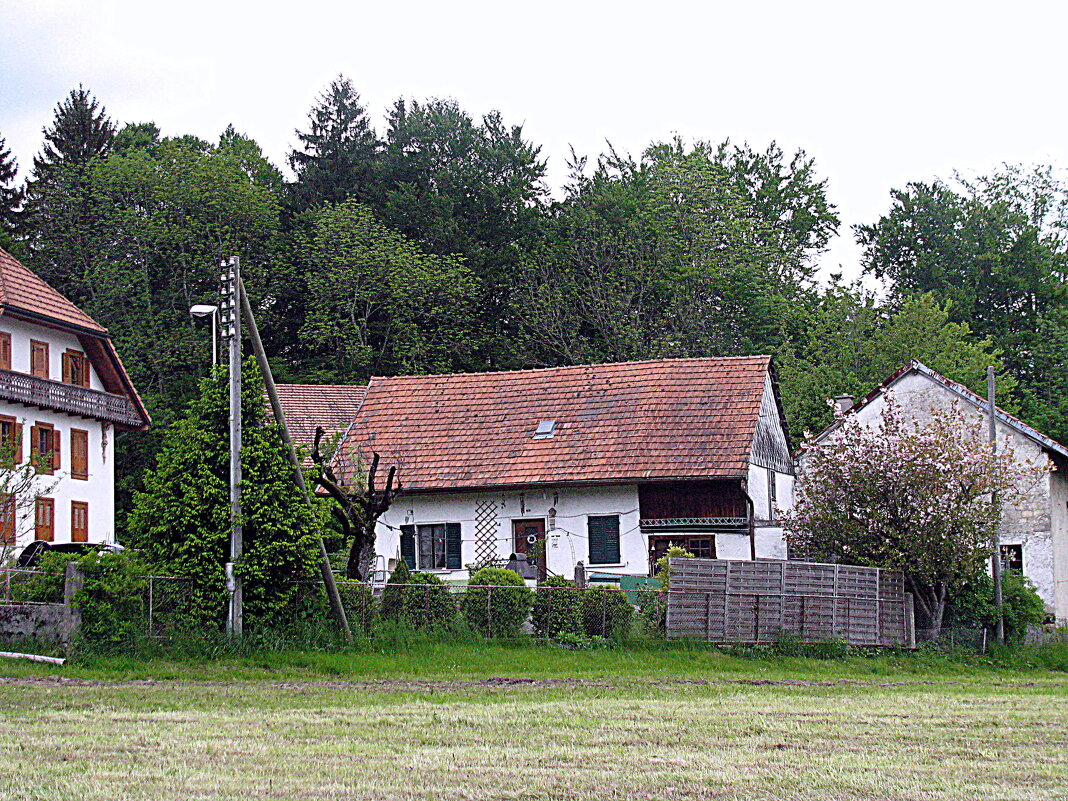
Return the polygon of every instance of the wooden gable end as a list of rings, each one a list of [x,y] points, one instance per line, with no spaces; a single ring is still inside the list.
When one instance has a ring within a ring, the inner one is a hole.
[[[788,442],[786,427],[773,376],[769,373],[766,379],[750,457],[750,463],[763,467],[769,468],[777,472],[791,475],[796,473]]]

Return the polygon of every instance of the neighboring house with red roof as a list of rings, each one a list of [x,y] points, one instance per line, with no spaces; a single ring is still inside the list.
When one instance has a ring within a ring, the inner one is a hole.
[[[300,384],[277,384],[276,389],[286,417],[286,422],[292,441],[299,447],[303,447],[305,451],[303,455],[305,464],[311,464],[310,453],[317,427],[322,427],[325,433],[323,445],[324,451],[338,437],[343,435],[355,418],[366,392],[366,386],[316,385]]]
[[[674,543],[700,556],[726,558],[785,558],[782,532],[775,519],[777,509],[792,506],[794,472],[783,413],[769,356],[662,360],[506,372],[372,378],[363,395],[334,460],[352,481],[377,453],[381,458],[380,476],[395,465],[402,491],[379,522],[376,549],[390,570],[402,557],[414,568],[466,578],[466,568],[524,552],[544,572],[571,577],[578,561],[600,573],[648,575],[653,561]],[[287,415],[303,414],[282,396]]]
[[[1060,623],[1068,622],[1068,449],[999,408],[995,407],[995,430],[1000,449],[1008,446],[1019,460],[1041,463],[1048,459],[1054,468],[1038,482],[1019,487],[1022,499],[1005,503],[999,533],[1003,566],[1020,571],[1034,583],[1049,612]],[[889,377],[863,398],[855,402],[848,395],[840,398],[840,410],[846,414],[812,440],[817,445],[825,442],[847,417],[855,417],[865,424],[874,425],[881,419],[887,392],[892,390],[897,404],[922,419],[932,409],[948,409],[956,405],[963,412],[989,418],[989,403],[964,386],[913,360]],[[799,480],[803,481],[804,451],[799,458],[801,469]]]
[[[7,547],[33,540],[114,542],[114,447],[116,430],[145,429],[151,421],[119,358],[106,330],[5,251],[0,248],[0,440],[17,461],[38,464],[38,486],[48,492],[25,507],[12,498],[0,498],[0,542]]]

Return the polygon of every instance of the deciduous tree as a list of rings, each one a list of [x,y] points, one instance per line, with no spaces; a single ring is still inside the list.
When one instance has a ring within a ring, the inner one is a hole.
[[[823,444],[809,446],[803,458],[802,473],[794,509],[783,516],[792,556],[902,570],[930,629],[939,630],[948,594],[982,570],[992,553],[992,541],[1000,520],[1002,503],[1015,497],[1028,482],[1037,480],[1044,466],[1022,463],[1004,443],[995,456],[985,438],[983,420],[979,415],[966,416],[956,407],[925,410],[920,414],[903,409],[889,391],[879,423],[870,426],[848,416]],[[990,494],[1001,493],[996,502]]]

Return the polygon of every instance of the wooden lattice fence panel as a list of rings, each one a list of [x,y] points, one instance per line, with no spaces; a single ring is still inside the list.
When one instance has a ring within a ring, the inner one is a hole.
[[[481,501],[476,505],[475,516],[475,563],[479,565],[489,563],[498,558],[497,543],[498,528],[497,507],[494,501]]]
[[[667,615],[667,637],[698,637],[713,642],[770,643],[784,633],[809,641],[836,639],[855,645],[915,645],[911,597],[905,591],[903,576],[898,572],[858,566],[779,561],[754,561],[672,558]]]

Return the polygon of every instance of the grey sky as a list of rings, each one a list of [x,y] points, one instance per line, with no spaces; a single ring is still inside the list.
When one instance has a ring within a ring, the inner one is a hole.
[[[238,3],[196,0],[168,4],[126,0],[4,0],[0,33],[0,130],[24,169],[29,166],[54,107],[79,81],[92,90],[118,121],[155,121],[166,134],[192,133],[213,140],[229,122],[257,140],[279,167],[317,93],[339,72],[349,76],[378,122],[395,97],[452,97],[474,115],[496,108],[544,149],[552,186],[561,183],[569,144],[592,157],[603,150],[605,140],[636,154],[648,143],[678,133],[689,139],[748,141],[759,149],[775,138],[787,152],[803,147],[814,158],[845,223],[841,238],[822,261],[826,268],[841,262],[852,274],[857,256],[847,225],[874,220],[889,207],[889,189],[959,170],[980,173],[1010,161],[1068,164],[1062,52],[1068,4],[1051,2],[894,2],[611,3],[547,0],[523,5],[484,1]]]

